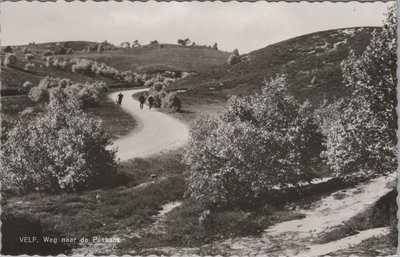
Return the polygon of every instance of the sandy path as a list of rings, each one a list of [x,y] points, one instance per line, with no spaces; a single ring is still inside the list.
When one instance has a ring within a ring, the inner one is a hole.
[[[343,223],[373,204],[381,197],[391,190],[393,186],[388,186],[396,180],[396,173],[390,176],[376,178],[367,183],[359,185],[353,188],[344,189],[327,196],[315,202],[308,209],[299,209],[298,212],[304,214],[305,218],[288,221],[279,223],[267,229],[258,237],[251,237],[253,236],[233,238],[202,246],[203,250],[211,249],[215,252],[222,253],[226,255],[252,256],[268,254],[274,256],[319,256],[351,247],[360,243],[364,240],[373,237],[386,236],[388,232],[388,228],[379,228],[363,231],[358,234],[325,244],[318,244],[318,239],[320,235],[328,232],[343,224]],[[199,252],[200,248],[178,248],[166,247],[156,249],[164,252],[168,255],[184,256],[190,254],[195,254]],[[341,198],[335,195],[340,192]]]
[[[125,90],[112,93],[108,96],[114,103],[119,93],[124,95],[121,107],[128,113],[134,117],[138,124],[136,128],[127,135],[120,138],[114,141],[114,146],[118,147],[117,156],[123,161],[136,157],[145,157],[162,152],[166,150],[175,149],[183,145],[188,138],[188,129],[186,125],[166,114],[155,110],[149,110],[146,104],[142,111],[139,107],[139,102],[131,97],[133,94],[146,91],[149,89],[134,89],[132,90]]]

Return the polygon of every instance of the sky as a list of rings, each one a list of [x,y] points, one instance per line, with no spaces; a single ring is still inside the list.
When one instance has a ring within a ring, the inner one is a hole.
[[[198,44],[213,45],[216,41],[221,50],[231,51],[237,48],[240,53],[246,53],[289,38],[318,31],[340,28],[360,26],[381,26],[388,6],[394,4],[381,2],[369,3],[352,2],[348,3],[310,3],[306,2],[296,3],[270,3],[263,1],[253,3],[233,2],[157,2],[153,1],[145,2],[114,1],[106,2],[81,1],[67,2],[63,1],[51,2],[34,2],[21,1],[17,2],[2,2],[0,19],[1,27],[1,45],[8,45],[61,41],[80,40],[101,42],[105,40],[115,44],[119,44],[124,41],[132,42],[137,39],[141,44],[146,44],[155,39],[162,43],[176,43],[178,39],[188,38]]]

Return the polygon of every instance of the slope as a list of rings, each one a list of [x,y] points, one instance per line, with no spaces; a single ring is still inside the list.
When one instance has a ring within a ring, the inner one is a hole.
[[[194,98],[215,99],[222,103],[231,95],[244,95],[256,92],[261,88],[263,80],[272,78],[278,73],[285,74],[288,80],[289,88],[296,98],[302,101],[307,99],[314,103],[318,102],[325,98],[343,97],[349,95],[349,90],[342,85],[342,76],[340,64],[348,55],[352,48],[359,55],[367,45],[375,28],[371,27],[340,29],[318,32],[301,36],[277,43],[241,56],[241,61],[233,65],[225,64],[217,68],[198,73],[174,84],[169,90],[181,90],[188,91],[183,95],[190,102]]]

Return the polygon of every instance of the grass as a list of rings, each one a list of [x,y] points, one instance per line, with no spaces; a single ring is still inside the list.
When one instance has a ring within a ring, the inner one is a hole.
[[[106,64],[120,70],[129,70],[150,73],[152,72],[166,70],[191,71],[197,72],[208,69],[213,66],[221,65],[226,62],[229,55],[229,53],[207,48],[172,45],[170,44],[161,44],[163,45],[149,46],[145,46],[137,48],[125,49],[121,49],[110,51],[106,51],[102,53],[75,53],[70,56],[95,60]]]
[[[68,253],[70,248],[77,246],[73,244],[56,244],[49,249],[40,244],[27,247],[19,242],[19,236],[24,235],[40,236],[71,237],[77,238],[86,237],[91,237],[95,235],[104,236],[111,236],[116,231],[130,229],[134,230],[139,229],[152,223],[151,216],[157,214],[163,204],[172,201],[181,200],[186,189],[183,175],[185,167],[176,164],[179,158],[179,152],[171,152],[162,158],[138,159],[122,164],[120,172],[127,174],[126,183],[115,188],[93,190],[84,192],[55,195],[40,193],[32,193],[28,195],[18,197],[12,196],[4,196],[2,200],[2,223],[3,243],[2,254],[54,254]],[[164,179],[154,180],[154,183],[142,188],[135,188],[135,185],[152,180],[149,176],[152,172],[162,174]]]
[[[86,112],[98,117],[103,121],[102,126],[108,133],[114,139],[118,138],[122,136],[126,135],[132,131],[133,131],[137,124],[135,120],[131,115],[127,113],[119,106],[109,99],[108,98],[101,101],[97,106],[87,108]]]

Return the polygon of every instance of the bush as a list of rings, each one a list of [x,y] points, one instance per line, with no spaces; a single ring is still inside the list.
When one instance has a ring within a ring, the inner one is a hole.
[[[108,91],[108,88],[104,82],[87,82],[83,84],[79,83],[73,83],[70,79],[65,79],[49,77],[45,77],[45,78],[41,80],[38,86],[31,89],[28,95],[31,100],[35,102],[45,102],[49,100],[49,96],[52,90],[56,88],[61,89],[69,98],[74,99],[81,105],[85,107],[93,105],[98,103],[104,93]]]
[[[49,98],[48,90],[42,88],[36,87],[32,87],[29,92],[28,95],[29,98],[34,102],[46,102],[50,99]]]
[[[158,92],[160,92],[163,88],[163,83],[159,82],[157,82],[153,84],[153,89]]]
[[[229,63],[227,64],[233,65],[239,62],[240,62],[240,58],[239,53],[237,49],[235,49],[228,58],[227,62]]]
[[[29,53],[25,55],[25,59],[28,61],[30,61],[34,59],[34,55]]]
[[[279,76],[276,79],[266,82],[261,94],[247,97],[230,97],[226,109],[214,117],[202,117],[195,121],[191,129],[189,142],[187,146],[184,161],[190,166],[189,193],[196,199],[211,207],[217,205],[234,205],[246,207],[251,207],[259,196],[277,187],[284,188],[304,182],[308,182],[315,177],[314,169],[318,169],[321,162],[319,155],[322,150],[322,136],[319,132],[311,107],[308,103],[300,104],[289,94],[285,77]]]
[[[2,50],[6,53],[12,53],[13,51],[13,49],[9,46],[7,46]]]
[[[43,56],[49,56],[54,55],[52,51],[48,50],[46,50],[43,54]]]
[[[5,58],[4,63],[5,66],[10,67],[16,66],[16,65],[18,61],[18,59],[16,55],[12,53],[8,53]]]
[[[27,192],[32,192],[38,187],[43,188],[48,191],[76,191],[95,186],[111,174],[116,173],[117,165],[115,159],[115,150],[108,149],[112,142],[100,125],[100,121],[91,117],[78,108],[76,102],[70,99],[59,89],[54,89],[51,94],[50,102],[45,113],[39,115],[34,119],[28,122],[21,120],[7,133],[5,141],[2,147],[2,175],[3,189],[12,191]]]
[[[72,48],[68,48],[67,52],[65,53],[68,54],[73,54],[73,52],[74,52]]]
[[[170,92],[172,93],[168,93],[162,100],[161,108],[164,110],[171,112],[179,112],[181,108],[181,101],[179,97],[178,98],[178,93],[174,92]]]
[[[67,49],[66,48],[62,46],[63,47],[59,47],[55,50],[55,54],[58,55],[62,55],[67,53]]]
[[[396,74],[396,51],[397,47],[396,38],[396,21],[395,8],[391,8],[388,14],[383,30],[374,33],[369,45],[361,56],[356,56],[353,51],[347,60],[342,63],[343,76],[345,85],[352,89],[352,96],[349,102],[334,106],[327,106],[328,110],[321,111],[328,115],[322,115],[322,130],[326,137],[326,150],[323,155],[334,172],[339,175],[350,176],[358,172],[366,174],[387,174],[395,171],[397,167],[397,152],[396,148],[397,140],[397,120],[396,107],[397,103],[396,92],[397,79]],[[335,115],[332,119],[332,110]]]
[[[29,81],[25,81],[23,84],[23,88],[29,88],[33,87],[33,84]]]
[[[24,68],[24,69],[30,71],[28,70],[32,70],[35,66],[35,64],[33,63],[27,63]]]

